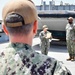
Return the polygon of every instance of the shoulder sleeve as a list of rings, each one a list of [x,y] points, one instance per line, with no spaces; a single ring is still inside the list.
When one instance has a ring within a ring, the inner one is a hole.
[[[68,24],[67,24],[65,29],[67,30],[68,28]]]
[[[72,75],[70,71],[66,68],[62,62],[57,61],[56,67],[55,68],[54,75]]]
[[[75,29],[75,22],[73,25],[74,31]]]

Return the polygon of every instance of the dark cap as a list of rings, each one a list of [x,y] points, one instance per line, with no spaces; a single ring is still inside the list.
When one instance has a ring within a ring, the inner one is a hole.
[[[15,27],[24,25],[32,23],[36,20],[38,19],[38,17],[35,5],[33,5],[35,4],[31,2],[33,1],[27,0],[13,0],[11,1],[5,5],[5,8],[4,6],[2,14],[3,22],[4,22],[6,26],[11,27]]]

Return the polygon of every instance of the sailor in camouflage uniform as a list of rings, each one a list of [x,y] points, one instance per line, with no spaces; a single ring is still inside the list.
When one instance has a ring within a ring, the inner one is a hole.
[[[67,47],[69,54],[69,58],[66,60],[75,60],[75,24],[73,22],[73,17],[69,17],[68,19],[68,23],[66,27],[66,37]]]
[[[38,16],[37,14],[35,5],[30,1],[28,0],[13,0],[7,4],[3,9],[2,15],[3,21],[2,26],[4,31],[8,36],[9,34],[9,38],[10,42],[7,47],[4,47],[4,48],[0,50],[0,75],[71,75],[70,71],[60,62],[55,59],[36,52],[32,49],[32,40],[35,35],[37,31],[37,20]]]
[[[41,53],[47,55],[48,53],[49,47],[50,49],[50,44],[49,39],[53,38],[52,37],[52,35],[48,30],[47,32],[48,28],[47,25],[43,25],[43,31],[40,32],[39,35],[41,41],[40,44],[41,49]],[[49,36],[49,34],[50,34],[50,35]]]

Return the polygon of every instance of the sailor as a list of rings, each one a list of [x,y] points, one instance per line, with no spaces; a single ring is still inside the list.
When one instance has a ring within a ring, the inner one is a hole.
[[[43,31],[40,32],[39,35],[41,41],[40,44],[41,49],[41,53],[47,55],[48,53],[49,47],[50,49],[50,44],[49,39],[52,39],[52,33],[48,31],[48,29],[47,25],[43,25]]]
[[[67,47],[69,54],[69,59],[68,57],[67,61],[70,60],[75,60],[75,24],[73,22],[73,17],[69,17],[68,20],[68,24],[66,26],[66,37]]]

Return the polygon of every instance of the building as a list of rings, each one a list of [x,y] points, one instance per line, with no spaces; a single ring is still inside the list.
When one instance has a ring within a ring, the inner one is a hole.
[[[36,6],[37,8],[37,10],[75,10],[75,5],[71,5],[68,3],[63,4],[62,0],[60,3],[60,5],[55,5],[55,1],[53,0],[51,1],[49,1],[49,5],[45,3],[47,2],[43,1],[41,5]]]

